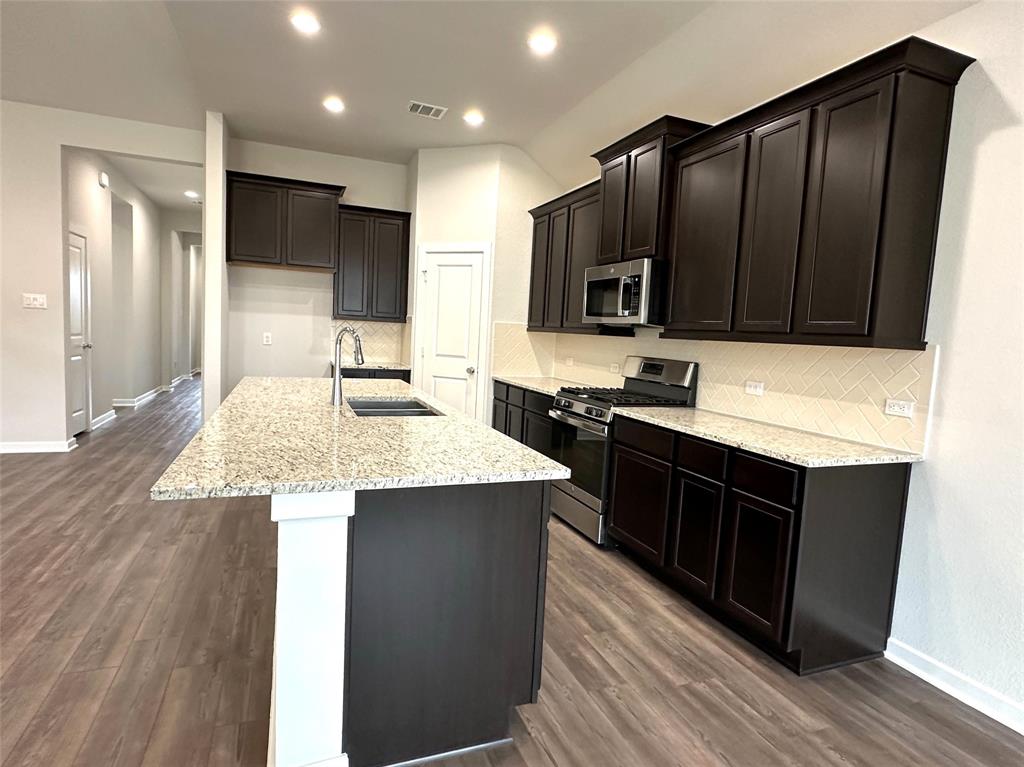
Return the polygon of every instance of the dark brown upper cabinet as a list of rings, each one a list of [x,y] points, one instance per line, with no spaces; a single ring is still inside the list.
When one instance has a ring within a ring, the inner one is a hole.
[[[582,320],[584,308],[585,278],[585,268],[597,265],[600,219],[601,199],[595,188],[592,195],[569,205],[569,234],[567,256],[565,297],[562,324],[563,328],[583,329],[594,326],[584,324]]]
[[[555,329],[562,327],[566,278],[566,268],[569,222],[569,207],[561,207],[550,214],[550,230],[547,269],[544,321],[544,328]]]
[[[334,317],[389,322],[405,322],[407,311],[409,232],[410,213],[355,206],[338,206],[338,259],[334,282]]]
[[[672,267],[670,309],[665,329],[729,331],[731,324],[736,259],[738,250],[747,144],[747,135],[742,135],[724,141],[696,153],[682,157],[676,162],[671,257]]]
[[[330,270],[335,268],[337,253],[337,205],[345,187],[230,171],[227,175],[227,260],[232,262]]]
[[[806,177],[808,144],[811,116],[809,109],[756,128],[752,133],[747,175],[744,207],[745,211],[738,268],[734,328],[739,331],[788,333],[791,329],[792,307]]]
[[[816,126],[809,186],[798,303],[797,332],[864,336],[868,334],[872,293],[878,247],[890,127],[892,116],[895,75],[890,75],[825,101],[816,108]]]
[[[528,328],[540,328],[544,327],[545,309],[546,285],[548,269],[548,257],[550,222],[550,213],[537,213],[534,218],[531,260],[531,271],[528,318]]]
[[[624,228],[628,171],[628,157],[624,155],[613,159],[601,165],[600,181],[601,191],[601,217],[600,222],[598,263],[618,262],[622,257],[622,237]]]
[[[601,203],[597,182],[592,182],[529,211],[534,218],[528,322],[528,327],[533,330],[585,333],[598,333],[599,327],[582,323],[583,309],[584,275],[586,268],[597,264]]]
[[[371,218],[363,214],[341,212],[339,216],[339,254],[335,280],[335,315],[353,318],[367,318],[370,313],[369,288],[371,284],[370,275],[371,262],[372,222]]]
[[[679,184],[672,208],[673,260],[673,292],[663,337],[924,349],[927,313],[954,88],[971,58],[912,36],[669,147],[666,164]],[[724,243],[731,237],[724,212],[691,191],[695,187],[724,201],[722,189],[684,169],[695,157],[742,138],[751,141],[750,156],[743,183],[740,256],[733,273],[736,298],[730,324],[722,313],[728,275],[711,271],[711,264],[728,269]],[[686,275],[710,276],[713,280],[687,286]],[[721,248],[713,258],[710,253],[711,242]],[[696,290],[706,291],[707,297],[693,297]]]
[[[287,234],[285,253],[285,263],[291,265],[333,269],[336,263],[337,251],[337,215],[338,199],[335,193],[288,189],[286,198],[287,210],[286,220]]]
[[[601,163],[600,191],[602,199],[598,263],[663,255],[667,242],[668,198],[665,191],[669,183],[664,160],[666,149],[671,143],[693,136],[709,126],[705,124],[666,115],[592,155]]]

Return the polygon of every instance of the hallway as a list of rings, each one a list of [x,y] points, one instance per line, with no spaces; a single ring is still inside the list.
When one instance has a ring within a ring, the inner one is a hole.
[[[0,710],[0,762],[4,765],[212,765],[265,763],[268,729],[275,576],[276,534],[265,499],[159,503],[148,500],[148,488],[199,427],[200,379],[192,379],[137,410],[122,410],[114,422],[81,439],[79,448],[67,454],[6,455],[0,458],[2,515],[0,638],[3,647]]]

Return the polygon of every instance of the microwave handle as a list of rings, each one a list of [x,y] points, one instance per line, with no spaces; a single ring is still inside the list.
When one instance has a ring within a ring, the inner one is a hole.
[[[618,308],[618,317],[625,317],[629,316],[628,310],[623,308],[625,290],[628,282],[628,281],[625,277],[619,279]]]

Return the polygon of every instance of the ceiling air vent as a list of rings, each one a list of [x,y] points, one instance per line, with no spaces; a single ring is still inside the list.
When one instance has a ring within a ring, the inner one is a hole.
[[[408,112],[415,115],[432,119],[439,120],[443,118],[447,112],[448,108],[415,101],[410,101],[408,107]]]

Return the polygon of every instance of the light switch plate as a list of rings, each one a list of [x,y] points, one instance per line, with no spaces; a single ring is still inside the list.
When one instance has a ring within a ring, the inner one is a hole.
[[[572,357],[567,357],[565,360],[565,365],[568,367],[573,367],[574,365],[574,358]]]
[[[615,373],[617,373],[616,374],[620,372],[620,365],[616,363],[612,363],[610,366],[610,372]]]
[[[270,332],[264,332],[262,337],[262,341],[263,345],[272,345],[272,336]]]
[[[47,309],[47,295],[45,294],[23,293],[23,308],[40,309]]]
[[[746,381],[745,386],[745,390],[746,394],[756,396],[764,396],[765,384],[761,381]]]
[[[886,399],[884,411],[886,415],[908,418],[913,418],[914,404],[912,401],[907,401],[892,399]]]

